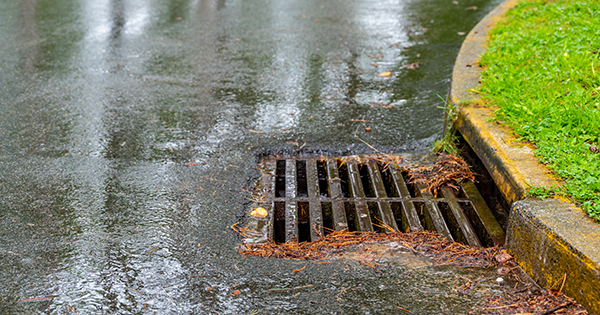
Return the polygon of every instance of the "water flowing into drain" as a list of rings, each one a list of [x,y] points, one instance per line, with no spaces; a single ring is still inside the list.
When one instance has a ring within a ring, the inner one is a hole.
[[[266,158],[261,163],[262,174],[257,205],[267,209],[268,216],[264,218],[249,218],[249,227],[262,236],[249,241],[264,241],[268,238],[280,243],[291,241],[312,241],[335,230],[384,232],[388,229],[404,231],[425,229],[436,231],[452,240],[479,247],[485,247],[503,244],[505,234],[472,181],[463,182],[458,191],[448,187],[442,187],[436,197],[423,185],[408,184],[407,174],[392,163],[383,163],[373,158],[364,160],[349,158]]]

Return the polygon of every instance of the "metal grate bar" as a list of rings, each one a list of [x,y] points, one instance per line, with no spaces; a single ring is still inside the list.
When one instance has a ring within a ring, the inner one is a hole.
[[[307,179],[308,193],[310,212],[310,222],[311,240],[313,241],[318,239],[324,233],[322,227],[323,223],[321,203],[319,197],[320,199],[319,183],[317,165],[317,160],[307,160],[306,163]]]
[[[365,195],[357,164],[353,160],[352,162],[347,163],[347,167],[349,175],[349,184],[351,192],[352,197],[357,198],[361,198],[355,202],[357,217],[359,223],[357,229],[360,229],[360,231],[373,231],[373,228],[370,217],[368,207],[365,201],[364,202]]]
[[[400,198],[410,198],[411,196],[408,188],[401,173],[401,171],[394,167],[390,167],[389,169],[399,194]]]
[[[422,185],[416,185],[419,192],[424,199],[426,199],[425,203],[426,209],[428,213],[437,232],[447,237],[452,240],[454,240],[447,225],[446,224],[440,210],[437,207],[433,202],[426,200],[429,199],[433,199],[433,195],[428,191],[426,186]]]
[[[387,193],[384,186],[382,178],[380,173],[379,168],[376,162],[369,162],[368,164],[369,174],[371,178],[377,198],[387,198]],[[394,217],[390,205],[387,201],[378,202],[378,206],[383,223],[387,225],[397,232],[398,228]]]
[[[265,166],[262,173],[262,192],[263,200],[259,201],[268,201],[268,203],[263,203],[262,205],[268,213],[267,219],[269,223],[274,221],[273,201],[275,192],[275,178],[276,160],[269,160],[265,162]],[[274,233],[273,229],[268,229],[267,237],[272,240],[274,239]]]
[[[451,210],[455,218],[458,223],[460,229],[468,244],[472,246],[481,247],[481,243],[468,219],[459,205],[453,190],[448,187],[442,188],[442,192],[444,196],[447,200]]]
[[[287,160],[285,172],[286,179],[285,188],[286,193],[286,198],[289,198],[291,200],[286,202],[285,211],[285,228],[286,242],[293,240],[298,238],[297,202],[295,201],[297,188],[296,169],[296,165],[295,160]]]
[[[403,209],[410,230],[422,230],[423,227],[420,221],[416,210],[413,203],[408,200],[404,200],[406,201],[402,201]],[[400,171],[394,167],[390,167],[390,172],[396,188],[398,189],[398,193],[401,198],[409,198],[410,194],[403,177]]]
[[[483,225],[487,234],[489,235],[494,245],[504,245],[505,233],[489,208],[473,183],[469,181],[464,183],[463,184],[463,190],[473,205],[477,216]]]
[[[337,169],[337,160],[329,158],[327,161],[327,166],[328,180],[331,194],[332,202],[333,224],[336,231],[342,230],[348,227],[343,201],[341,200],[342,194],[339,175]]]

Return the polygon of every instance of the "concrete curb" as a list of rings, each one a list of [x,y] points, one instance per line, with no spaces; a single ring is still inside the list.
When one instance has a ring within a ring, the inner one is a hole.
[[[489,121],[494,112],[486,107],[476,94],[468,92],[479,84],[479,76],[482,69],[477,65],[480,55],[485,53],[489,30],[496,26],[508,10],[516,5],[519,0],[506,0],[484,18],[466,37],[455,63],[448,103],[462,106],[454,126],[470,145],[486,167],[497,186],[512,208],[507,229],[506,246],[520,266],[539,284],[547,288],[557,283],[560,286],[566,273],[563,292],[576,299],[591,312],[600,314],[600,226],[573,204],[555,199],[542,200],[528,199],[522,200],[529,186],[542,186],[551,187],[559,183],[535,157],[533,148],[526,144],[517,142],[508,128]]]

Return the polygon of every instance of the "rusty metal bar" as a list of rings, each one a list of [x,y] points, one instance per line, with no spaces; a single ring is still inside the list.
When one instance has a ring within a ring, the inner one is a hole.
[[[467,217],[460,206],[452,189],[448,187],[442,188],[442,192],[447,201],[454,216],[462,233],[466,240],[469,245],[477,247],[481,247],[482,245],[475,231],[472,226]]]
[[[311,160],[307,159],[306,161],[307,183],[310,213],[310,218],[311,240],[314,241],[320,238],[321,235],[324,235],[323,228],[322,229],[323,222],[321,204],[320,197],[318,173],[317,168],[317,160]]]
[[[365,196],[364,190],[362,184],[359,173],[358,166],[355,161],[351,161],[347,163],[347,167],[349,174],[349,183],[351,194],[354,198],[359,198],[355,203],[358,224],[357,228],[361,231],[373,231],[373,227],[370,218],[368,206],[364,200]]]
[[[475,186],[474,182],[468,181],[462,184],[463,189],[467,197],[471,201],[479,220],[483,225],[494,245],[503,245],[505,240],[505,233],[489,208]]]
[[[399,170],[395,167],[390,165],[389,167],[390,173],[391,174],[399,196],[401,197],[399,198],[410,198],[411,196],[408,188],[406,184],[402,175],[401,171]]]
[[[386,192],[379,168],[376,162],[369,162],[368,167],[369,173],[377,198],[387,198],[387,192]],[[391,209],[390,204],[386,201],[379,201],[378,204],[379,211],[383,222],[397,232],[398,228],[396,222]]]
[[[418,190],[421,195],[425,200],[426,211],[427,211],[437,232],[447,237],[452,240],[454,240],[447,225],[444,220],[443,216],[440,211],[434,203],[429,200],[434,198],[432,194],[427,189],[426,185],[417,185]]]
[[[274,207],[273,203],[275,184],[275,180],[276,160],[267,160],[264,165],[262,172],[262,177],[261,184],[262,194],[259,201],[262,207],[264,207],[268,214],[267,219],[269,223],[274,221]],[[267,237],[272,240],[274,239],[274,235],[273,226],[269,224],[267,231]]]
[[[291,200],[286,201],[285,214],[285,228],[286,242],[293,240],[297,240],[298,236],[297,203],[294,199],[296,198],[297,185],[296,170],[296,160],[287,159],[286,162],[286,198]]]
[[[348,227],[344,206],[342,198],[342,193],[341,189],[340,180],[337,168],[337,160],[329,158],[327,160],[327,166],[328,180],[331,194],[332,202],[333,224],[336,231],[342,230]]]
[[[406,219],[407,219],[410,230],[422,230],[423,227],[420,221],[416,210],[413,203],[409,200],[404,200],[406,201],[402,201],[403,209]],[[402,176],[401,171],[394,167],[390,166],[390,172],[396,188],[401,199],[402,198],[409,198],[410,194],[405,182]]]

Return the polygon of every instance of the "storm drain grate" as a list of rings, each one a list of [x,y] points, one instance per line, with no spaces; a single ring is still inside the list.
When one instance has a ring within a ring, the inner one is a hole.
[[[401,231],[424,229],[433,230],[453,240],[474,246],[485,247],[504,244],[504,232],[473,183],[469,181],[462,184],[458,193],[448,187],[442,188],[439,196],[435,197],[422,186],[407,184],[406,174],[391,164],[385,166],[374,159],[369,159],[360,163],[355,159],[333,158],[267,158],[262,161],[261,196],[258,205],[266,209],[269,215],[258,223],[265,235],[279,243],[294,240],[301,242],[314,240],[334,230],[365,231],[376,231],[385,232],[382,223]]]

